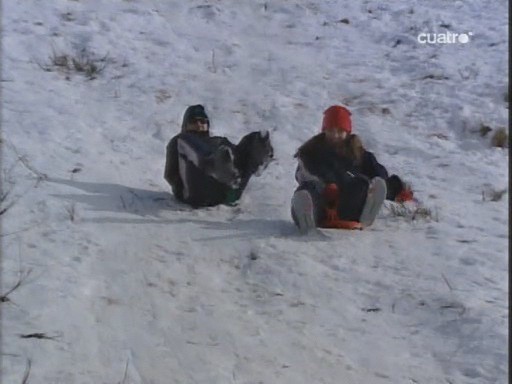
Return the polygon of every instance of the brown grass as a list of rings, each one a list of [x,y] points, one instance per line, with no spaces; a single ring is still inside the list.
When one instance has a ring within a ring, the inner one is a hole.
[[[491,139],[491,145],[494,147],[504,148],[508,148],[509,144],[509,137],[507,132],[505,128],[501,127],[496,130]]]
[[[78,52],[72,55],[67,53],[59,54],[53,50],[52,54],[49,58],[50,62],[46,64],[37,63],[42,69],[48,72],[58,71],[64,73],[69,80],[69,74],[73,72],[82,73],[90,80],[96,79],[99,74],[103,72],[108,62],[108,54],[102,57],[98,57],[84,48]]]

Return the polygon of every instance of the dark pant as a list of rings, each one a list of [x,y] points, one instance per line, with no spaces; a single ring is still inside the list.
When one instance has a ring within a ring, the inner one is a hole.
[[[366,200],[369,184],[368,179],[360,176],[349,176],[343,180],[337,183],[339,194],[337,211],[339,219],[351,221],[359,221]],[[301,184],[295,191],[307,190],[312,198],[315,222],[318,226],[326,217],[326,202],[323,193],[323,182],[307,181]],[[292,218],[297,225],[297,222],[292,210]]]
[[[359,176],[353,176],[344,181],[342,185],[338,184],[339,194],[338,217],[343,220],[355,221],[359,221],[367,196],[369,185],[369,181],[367,178]]]
[[[216,137],[211,137],[203,138],[192,135],[185,134],[179,139],[185,141],[187,145],[183,151],[184,153],[179,152],[179,167],[180,175],[184,185],[183,192],[183,201],[195,207],[209,206],[213,206],[221,204],[230,204],[235,202],[239,199],[249,180],[252,175],[247,172],[243,169],[239,169],[241,176],[241,182],[239,188],[233,188],[219,181],[205,172],[202,168],[205,158],[211,155],[222,145],[230,147],[235,154],[239,152],[236,146],[224,138]]]

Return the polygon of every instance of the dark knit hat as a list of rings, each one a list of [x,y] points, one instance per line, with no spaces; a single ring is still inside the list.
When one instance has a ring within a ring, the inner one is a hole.
[[[203,118],[208,120],[208,129],[210,125],[209,123],[209,119],[205,111],[205,109],[203,105],[199,104],[197,105],[193,105],[188,107],[185,112],[183,117],[182,126],[182,130],[184,130],[186,126],[186,124],[195,118]]]

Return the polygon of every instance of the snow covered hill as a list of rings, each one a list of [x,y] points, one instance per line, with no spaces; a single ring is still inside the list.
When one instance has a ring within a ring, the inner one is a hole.
[[[108,0],[2,1],[2,87],[1,302],[1,383],[164,383],[286,383],[487,384],[507,382],[508,294],[508,150],[490,146],[490,137],[508,124],[507,1],[500,1],[352,1]],[[406,178],[426,208],[421,216],[403,215],[388,202],[371,228],[358,232],[326,230],[325,237],[300,238],[289,215],[289,202],[294,189],[295,149],[319,130],[324,108],[341,103],[352,110],[354,129],[390,172]],[[194,210],[175,202],[163,177],[166,143],[178,130],[186,106],[204,103],[211,118],[213,132],[236,141],[251,130],[270,129],[277,158],[259,178],[252,179],[239,206]],[[453,33],[465,36],[447,44],[442,39]],[[420,34],[438,42],[422,44]]]

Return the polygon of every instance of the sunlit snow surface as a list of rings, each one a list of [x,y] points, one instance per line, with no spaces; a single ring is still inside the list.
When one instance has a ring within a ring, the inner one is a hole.
[[[205,383],[264,384],[285,383],[491,384],[507,382],[508,294],[508,192],[498,196],[508,185],[508,150],[490,147],[490,136],[501,126],[508,127],[507,90],[508,7],[505,1],[376,1],[92,1],[7,1],[2,1],[2,155],[1,364],[1,383],[58,383]],[[388,201],[373,226],[362,232],[323,230],[323,235],[299,237],[289,214],[298,146],[320,130],[323,109],[339,103],[351,109],[354,129],[380,161],[411,184],[427,215],[401,216]],[[236,142],[249,131],[269,129],[277,158],[259,177],[251,180],[239,206],[193,210],[175,201],[163,177],[166,142],[178,132],[185,107],[199,103],[206,105],[214,132]],[[469,34],[468,43],[420,44],[419,33],[448,33]],[[59,62],[59,56],[80,59],[97,64],[97,74],[78,73],[72,62]],[[494,130],[482,138],[479,131],[483,124]],[[4,296],[20,280],[20,286]]]

